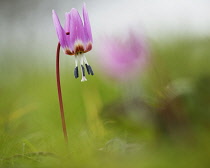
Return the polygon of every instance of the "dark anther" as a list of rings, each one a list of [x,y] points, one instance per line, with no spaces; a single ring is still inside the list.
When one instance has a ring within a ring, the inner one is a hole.
[[[88,75],[90,75],[90,72],[89,65],[85,64]]]
[[[87,66],[90,68],[88,68],[90,72],[91,75],[94,75],[94,73],[90,65]]]
[[[79,76],[78,67],[75,67],[74,72],[75,79],[76,78],[80,77]]]
[[[84,77],[85,75],[85,70],[83,65],[81,65],[82,69],[82,73]]]
[[[70,32],[66,32],[66,35],[70,35]]]

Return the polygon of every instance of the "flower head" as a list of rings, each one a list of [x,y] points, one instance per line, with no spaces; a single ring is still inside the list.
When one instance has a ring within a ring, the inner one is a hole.
[[[111,79],[122,81],[126,80],[130,80],[138,76],[140,71],[144,66],[146,62],[147,58],[147,51],[145,43],[142,38],[139,38],[139,37],[136,33],[132,32],[130,32],[125,40],[113,38],[107,38],[102,41],[102,46],[99,50],[100,60],[100,64],[103,71],[107,76],[113,78]]]
[[[64,29],[61,25],[58,17],[55,11],[53,9],[52,14],[54,24],[57,34],[59,42],[64,51],[65,54],[70,55],[74,55],[75,57],[75,68],[74,73],[75,79],[79,77],[78,65],[78,61],[80,63],[82,75],[82,80],[80,81],[85,81],[87,80],[85,76],[85,69],[83,65],[83,61],[85,64],[85,66],[88,73],[89,74],[93,75],[94,74],[91,67],[88,63],[86,58],[84,54],[92,49],[92,41],[93,43],[92,37],[91,28],[89,19],[86,7],[85,3],[83,6],[83,21],[81,18],[79,13],[76,9],[72,8],[71,11],[65,14],[66,20]]]

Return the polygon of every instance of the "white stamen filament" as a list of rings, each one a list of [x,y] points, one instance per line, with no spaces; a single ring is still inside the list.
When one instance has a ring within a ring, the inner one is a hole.
[[[84,54],[82,54],[83,58],[85,64],[89,65],[86,58]]]
[[[84,59],[83,61],[84,54],[78,54],[79,60],[80,58],[80,63],[82,76],[81,82],[87,81],[86,76],[85,78],[85,74],[83,74],[83,72],[82,65],[84,68],[83,63]]]
[[[78,59],[76,54],[75,56],[75,67],[79,66],[78,65]]]
[[[80,65],[83,65],[83,54],[78,54],[78,55],[80,58]]]

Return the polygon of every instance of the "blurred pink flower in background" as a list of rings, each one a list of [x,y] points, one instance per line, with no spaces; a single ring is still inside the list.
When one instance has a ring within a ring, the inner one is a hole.
[[[148,57],[148,53],[146,44],[144,38],[140,36],[133,32],[130,32],[125,40],[124,39],[107,37],[103,40],[101,46],[99,51],[98,49],[100,67],[103,73],[109,77],[115,80],[120,81],[124,81],[136,79],[138,78],[145,67]]]

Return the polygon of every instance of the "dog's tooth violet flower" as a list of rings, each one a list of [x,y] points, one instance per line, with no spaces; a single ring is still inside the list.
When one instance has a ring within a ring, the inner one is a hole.
[[[79,63],[81,67],[82,77],[82,82],[87,80],[85,76],[85,69],[83,64],[85,64],[86,69],[88,74],[94,75],[93,71],[91,67],[88,63],[86,58],[84,54],[92,49],[92,41],[93,43],[91,29],[88,14],[86,9],[86,5],[84,3],[83,8],[83,22],[77,10],[73,8],[71,11],[65,14],[66,19],[64,29],[61,25],[58,17],[55,11],[53,9],[52,11],[52,15],[54,24],[57,34],[59,42],[58,42],[56,54],[56,77],[58,96],[62,126],[64,137],[67,144],[68,142],[68,136],[66,126],[64,111],[62,96],[62,93],[60,79],[60,48],[62,47],[64,51],[65,54],[70,55],[74,55],[75,57],[75,64],[76,66],[74,70],[74,74],[75,78],[79,77],[78,65]]]
[[[71,11],[65,14],[66,20],[64,29],[61,25],[58,17],[55,11],[53,9],[52,13],[54,25],[57,33],[58,39],[62,48],[63,48],[65,54],[70,55],[74,55],[75,57],[75,65],[74,74],[75,78],[78,78],[79,76],[78,64],[80,64],[82,76],[82,82],[87,80],[85,76],[85,71],[84,64],[89,75],[94,75],[93,71],[91,67],[88,63],[86,58],[84,54],[92,49],[92,41],[93,43],[92,37],[91,28],[89,19],[86,7],[85,3],[83,6],[83,22],[77,10],[73,8],[72,7]]]

